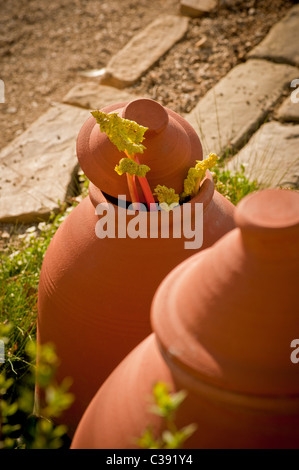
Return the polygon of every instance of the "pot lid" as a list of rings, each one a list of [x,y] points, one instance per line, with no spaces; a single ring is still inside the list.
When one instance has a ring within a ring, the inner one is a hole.
[[[225,389],[244,393],[270,395],[299,394],[299,374],[290,357],[292,351],[290,345],[292,340],[298,337],[299,314],[298,307],[299,254],[299,192],[272,188],[249,195],[240,202],[235,212],[236,228],[224,236],[210,248],[189,258],[168,275],[159,287],[152,304],[152,325],[166,361],[175,364],[195,378]]]
[[[152,191],[159,184],[173,188],[176,193],[181,193],[183,189],[183,183],[190,167],[194,166],[197,160],[202,160],[202,147],[198,135],[189,123],[175,112],[150,99],[137,99],[130,102],[114,104],[101,109],[107,113],[115,112],[125,119],[135,120],[138,124],[148,127],[142,143],[146,148],[143,154],[137,154],[141,163],[149,166],[151,170],[147,174],[147,178]],[[91,116],[82,126],[77,139],[77,155],[81,168],[91,182],[106,194],[116,198],[120,195],[125,195],[130,201],[130,195],[127,185],[126,175],[119,176],[114,169],[120,159],[126,157],[125,152],[120,152],[110,141],[106,134],[101,132],[95,118]],[[141,201],[145,200],[140,197]]]

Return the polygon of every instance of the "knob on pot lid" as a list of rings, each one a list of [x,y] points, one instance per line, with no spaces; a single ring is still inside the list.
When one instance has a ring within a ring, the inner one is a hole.
[[[189,123],[175,112],[150,99],[137,99],[127,103],[120,103],[103,108],[102,111],[109,113],[113,112],[126,119],[132,120],[148,128],[144,136],[143,144],[146,148],[142,154],[138,154],[140,163],[148,165],[151,169],[147,174],[147,178],[152,191],[159,184],[173,188],[177,194],[183,192],[183,182],[190,167],[194,166],[197,160],[202,160],[202,147],[198,135]],[[111,143],[106,134],[101,132],[95,118],[91,116],[84,124],[79,133],[77,141],[77,155],[81,168],[91,182],[106,194],[116,198],[120,195],[126,195],[128,201],[130,196],[125,175],[119,176],[114,169],[121,159],[127,156],[123,152],[119,152],[115,145]]]

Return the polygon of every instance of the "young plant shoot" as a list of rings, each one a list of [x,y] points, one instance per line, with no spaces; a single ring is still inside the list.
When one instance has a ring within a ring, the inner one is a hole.
[[[194,197],[198,193],[200,186],[201,182],[205,176],[206,170],[212,168],[217,162],[218,158],[216,154],[210,153],[208,157],[201,161],[197,161],[196,165],[189,169],[187,176],[184,181],[184,190],[182,194],[181,193],[181,198],[184,199],[188,197]]]
[[[146,176],[147,172],[151,170],[147,165],[141,164],[136,154],[142,154],[146,147],[142,143],[145,133],[148,128],[138,124],[134,121],[122,118],[115,113],[108,114],[100,111],[91,111],[97,122],[100,126],[101,132],[105,132],[112,143],[117,147],[120,152],[124,152],[127,157],[120,160],[118,165],[115,166],[115,171],[120,175],[126,174],[128,186],[132,203],[139,204],[140,200],[136,183],[136,177],[137,177],[149,210],[157,210],[154,197]],[[180,195],[176,194],[174,189],[161,185],[157,185],[153,193],[157,198],[161,209],[168,211],[183,202],[189,197],[193,197],[198,193],[201,182],[205,176],[206,170],[212,168],[216,163],[218,159],[217,154],[211,153],[204,161],[197,161],[196,165],[189,169],[187,176],[184,181],[184,190]]]
[[[160,207],[165,210],[168,211],[180,204],[180,197],[177,193],[176,195],[174,188],[169,188],[163,185],[163,186],[158,184],[154,191],[154,193],[157,197]]]

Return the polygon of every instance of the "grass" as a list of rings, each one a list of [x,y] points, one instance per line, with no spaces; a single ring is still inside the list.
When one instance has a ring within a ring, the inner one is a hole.
[[[245,174],[245,167],[241,165],[240,169],[235,174],[228,170],[220,167],[216,167],[212,172],[215,184],[216,189],[222,194],[226,197],[235,205],[243,198],[248,194],[258,189],[258,184],[254,181],[250,181]]]
[[[13,328],[9,336],[9,342],[6,346],[6,361],[3,367],[8,373],[8,369],[16,375],[22,374],[27,367],[26,360],[24,363],[24,348],[28,336],[35,338],[36,332],[37,302],[37,296],[39,277],[42,261],[47,248],[56,230],[67,214],[65,208],[61,208],[61,212],[56,215],[52,215],[47,223],[41,222],[38,226],[38,232],[27,230],[22,238],[18,238],[17,246],[14,244],[7,246],[0,256],[0,323],[13,323]]]
[[[75,205],[71,207],[61,206],[59,213],[51,215],[47,223],[41,222],[37,228],[32,226],[20,237],[14,236],[13,243],[9,244],[0,255],[0,339],[5,343],[5,362],[0,365],[0,449],[33,448],[50,449],[68,446],[67,427],[53,424],[53,419],[69,407],[73,397],[68,393],[69,383],[55,384],[55,373],[59,360],[50,345],[43,346],[39,352],[39,374],[36,368],[36,353],[32,351],[36,346],[37,306],[37,296],[40,271],[44,255],[51,240],[57,229]],[[45,393],[45,402],[39,409],[39,415],[32,413],[34,406],[34,391],[36,382]]]
[[[58,213],[52,213],[47,222],[42,221],[36,226],[29,227],[22,235],[14,234],[11,241],[0,254],[0,326],[10,324],[12,325],[5,349],[6,362],[2,365],[0,370],[11,376],[22,379],[29,367],[25,352],[26,339],[36,339],[37,313],[37,298],[39,278],[42,262],[49,244],[59,226],[78,203],[75,197],[70,204],[61,204]],[[81,171],[78,176],[77,189],[83,198],[87,196],[89,182]]]
[[[54,449],[64,447],[69,447],[69,439],[67,435],[68,426],[56,424],[54,420],[61,415],[71,404],[74,398],[72,394],[68,392],[71,383],[69,379],[65,379],[61,384],[57,384],[55,380],[56,370],[59,364],[59,360],[55,352],[55,348],[50,344],[37,348],[36,341],[28,338],[23,356],[28,358],[28,364],[31,364],[21,381],[7,375],[2,369],[0,376],[0,449]],[[4,341],[7,339],[12,326],[0,324],[0,335]],[[35,396],[34,391],[36,383],[43,392],[39,402],[38,409],[35,409]],[[38,353],[38,367],[35,366]]]

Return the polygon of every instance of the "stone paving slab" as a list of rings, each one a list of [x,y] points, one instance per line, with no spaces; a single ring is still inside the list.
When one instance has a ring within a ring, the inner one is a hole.
[[[203,14],[212,12],[217,6],[217,0],[181,0],[180,5],[180,12],[184,15],[186,15],[192,17],[197,17],[203,15]]]
[[[52,107],[28,128],[23,134],[19,136],[0,152],[0,221],[7,222],[29,222],[43,218],[58,207],[58,200],[64,201],[71,185],[73,176],[78,164],[75,149],[77,135],[81,127],[90,114],[87,110],[61,104]]]
[[[250,60],[235,67],[203,97],[191,112],[185,116],[198,133],[202,142],[204,154],[215,152],[221,154],[228,148],[238,148],[245,143],[249,136],[257,129],[259,124],[264,120],[270,107],[279,99],[284,89],[298,74],[298,69],[289,65],[277,64],[262,60]]]
[[[291,96],[287,97],[277,111],[276,115],[278,119],[282,121],[299,122],[299,101],[296,103],[291,101]]]
[[[272,121],[263,125],[250,140],[246,146],[242,148],[240,152],[229,161],[226,167],[233,172],[239,169],[241,165],[245,165],[245,174],[251,180],[256,180],[264,187],[289,187],[299,189],[299,125],[287,125],[276,121]]]
[[[171,15],[160,15],[156,20],[151,23],[143,30],[132,38],[125,47],[112,57],[106,68],[106,75],[101,79],[101,83],[114,86],[120,88],[131,85],[135,82],[179,40],[183,37],[187,30],[189,21],[187,17]]]
[[[102,85],[95,81],[91,81],[89,82],[84,82],[81,84],[75,85],[67,94],[63,99],[64,103],[89,109],[101,109],[111,104],[129,101],[137,98],[139,96],[131,94],[124,90],[120,90],[113,87]]]
[[[282,62],[299,66],[299,4],[290,9],[286,16],[279,22],[273,26],[268,34],[247,56],[251,58],[263,58],[272,60],[278,62]]]

